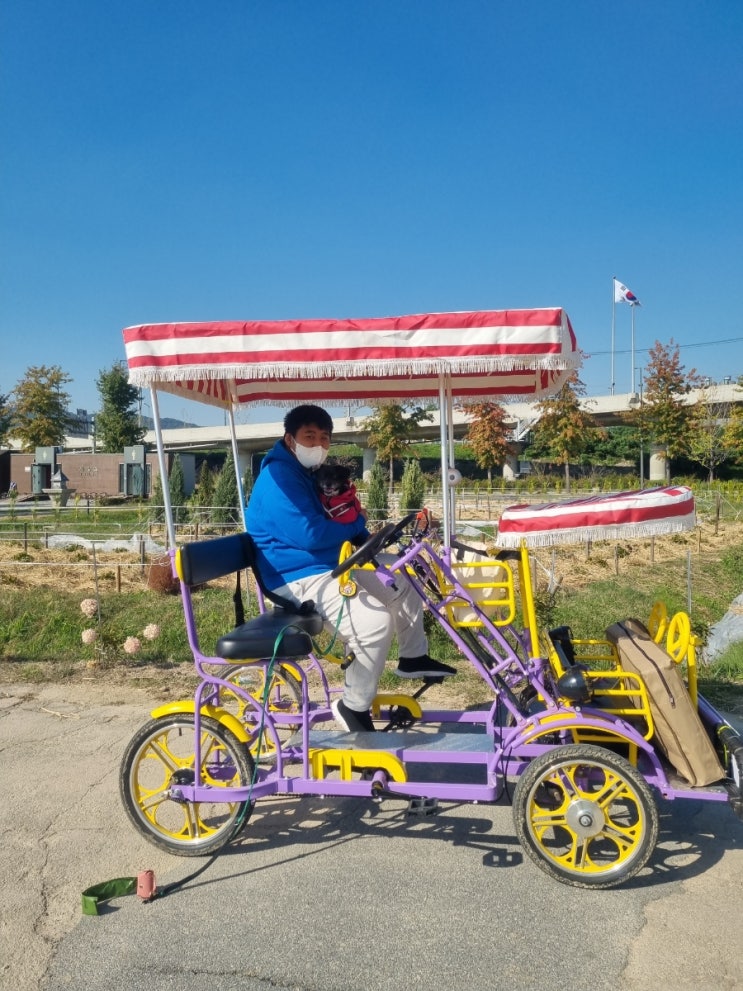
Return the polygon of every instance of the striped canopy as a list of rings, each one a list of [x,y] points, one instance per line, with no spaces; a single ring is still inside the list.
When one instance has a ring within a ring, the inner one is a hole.
[[[298,402],[336,401],[340,405],[425,400],[438,396],[443,375],[451,384],[452,394],[460,399],[535,398],[555,392],[581,360],[568,315],[561,308],[437,313],[370,319],[181,323],[132,326],[123,331],[131,384],[151,387],[219,406],[250,404],[292,405]]]
[[[673,486],[634,491],[627,491],[605,496],[596,496],[540,505],[518,504],[505,509],[499,522],[496,545],[503,548],[517,548],[523,542],[528,547],[549,546],[593,540],[612,540],[668,534],[693,529],[695,525],[695,505],[692,490],[685,486]]]

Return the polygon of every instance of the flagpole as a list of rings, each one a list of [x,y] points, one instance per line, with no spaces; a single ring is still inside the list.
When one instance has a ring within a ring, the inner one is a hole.
[[[631,394],[635,396],[635,368],[634,364],[635,346],[635,303],[630,303],[631,311],[631,345],[632,359],[631,388]]]
[[[612,314],[611,337],[611,378],[610,389],[611,395],[614,395],[615,389],[615,371],[614,367],[615,353],[615,323],[616,293],[616,277],[612,278]]]

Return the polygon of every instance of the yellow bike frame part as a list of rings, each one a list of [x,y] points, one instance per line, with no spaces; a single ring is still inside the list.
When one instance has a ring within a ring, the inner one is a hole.
[[[222,708],[209,705],[202,705],[200,710],[201,714],[214,720],[226,728],[242,742],[248,744],[250,739],[239,719]],[[159,719],[170,715],[195,714],[196,710],[195,700],[191,699],[171,702],[153,709],[150,714],[152,719]]]

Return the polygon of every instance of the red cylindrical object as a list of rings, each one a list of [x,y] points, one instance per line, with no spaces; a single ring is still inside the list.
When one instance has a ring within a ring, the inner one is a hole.
[[[139,872],[137,876],[137,888],[136,890],[137,896],[146,901],[148,901],[155,897],[157,889],[156,884],[154,871],[147,869]]]

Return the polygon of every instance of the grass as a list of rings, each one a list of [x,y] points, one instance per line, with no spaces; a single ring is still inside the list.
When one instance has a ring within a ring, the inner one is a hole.
[[[56,583],[61,587],[24,586],[21,570],[0,569],[0,657],[6,678],[34,681],[65,678],[84,667],[120,668],[131,674],[159,669],[164,672],[192,665],[179,596],[159,594],[141,585],[122,594],[113,590],[112,563],[100,566],[100,619],[88,620],[80,610],[80,601],[89,595],[67,590],[64,578]],[[613,545],[594,544],[589,561],[582,550],[559,556],[558,570],[563,579],[557,591],[547,593],[543,569],[539,569],[537,600],[540,624],[550,626],[568,624],[579,637],[601,637],[608,625],[625,616],[647,617],[656,599],[663,599],[670,613],[687,608],[686,566],[682,546],[675,561],[650,564],[644,548],[630,554],[619,548],[619,576],[613,574],[615,563]],[[704,640],[711,625],[721,618],[743,587],[743,543],[730,542],[723,550],[706,550],[692,555],[692,618],[695,632]],[[230,582],[196,591],[194,601],[203,650],[211,652],[217,639],[235,623]],[[734,644],[714,665],[701,667],[702,690],[721,705],[720,694],[743,712],[743,644]],[[458,654],[445,634],[428,620],[431,655],[456,663]],[[41,530],[34,528],[25,551],[23,545],[7,546],[7,558],[20,562],[40,556],[43,545]],[[139,512],[112,511],[105,521],[105,529],[118,524],[144,523]],[[400,681],[391,672],[389,665],[379,686],[384,690],[400,689]],[[122,647],[129,636],[140,638],[141,650],[129,656]],[[156,622],[162,631],[154,642],[142,638],[143,629]],[[81,634],[92,626],[99,636],[94,645],[83,645]],[[68,560],[82,562],[87,552],[71,543]],[[340,672],[330,667],[330,678],[340,680]],[[457,685],[466,683],[468,674],[457,680]],[[548,553],[542,559],[543,566],[550,562]]]

